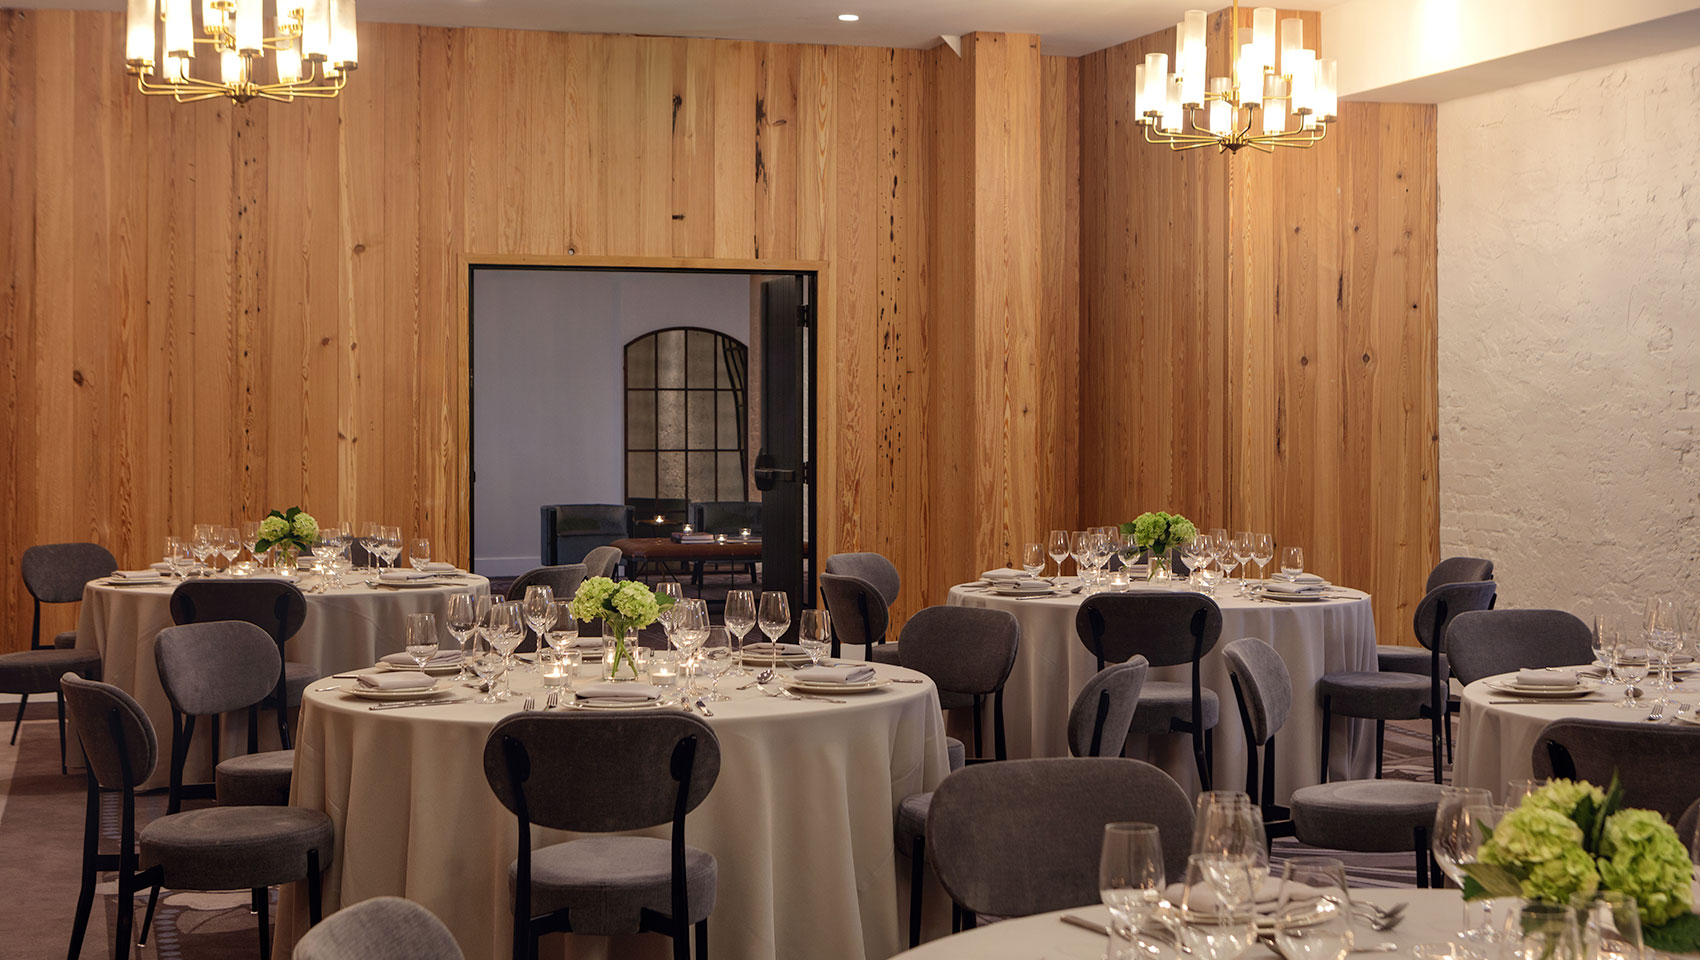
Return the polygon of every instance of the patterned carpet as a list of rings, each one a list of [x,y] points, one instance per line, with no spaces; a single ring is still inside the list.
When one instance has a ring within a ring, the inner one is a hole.
[[[78,888],[85,781],[81,775],[61,776],[52,702],[30,705],[17,746],[8,746],[0,736],[0,892],[0,956],[10,960],[58,960],[65,956]],[[167,892],[162,898],[147,946],[130,954],[142,960],[244,960],[259,956],[255,918],[249,911],[247,893]],[[1388,726],[1386,777],[1424,780],[1428,763],[1426,726],[1416,723]],[[1415,882],[1410,854],[1342,854],[1354,884],[1381,886],[1410,886]],[[117,911],[116,885],[108,875],[97,889],[94,914],[81,956],[86,960],[107,960],[112,957]],[[164,791],[138,797],[138,825],[164,813]],[[106,850],[116,844],[118,799],[110,797],[106,806]],[[1317,851],[1284,839],[1275,844],[1274,859]],[[9,720],[15,707],[0,705],[0,715]],[[136,922],[140,923],[145,897],[138,898]]]

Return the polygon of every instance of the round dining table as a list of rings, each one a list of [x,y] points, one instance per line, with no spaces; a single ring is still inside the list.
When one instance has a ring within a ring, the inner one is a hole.
[[[472,573],[445,575],[427,585],[398,587],[368,584],[359,574],[347,578],[345,586],[321,588],[318,577],[304,574],[296,583],[302,588],[308,609],[300,631],[285,644],[286,660],[310,664],[322,676],[372,666],[379,657],[403,650],[407,613],[436,612],[440,624],[446,616],[449,596],[462,592],[488,593],[489,579]],[[169,740],[172,725],[170,704],[159,681],[154,654],[155,639],[161,630],[173,625],[169,600],[179,581],[169,577],[165,582],[131,584],[103,577],[85,585],[77,634],[77,648],[98,650],[102,658],[103,679],[125,690],[141,704],[164,743]],[[185,764],[186,783],[212,779],[211,737],[196,736]],[[221,751],[229,757],[245,750],[246,714],[238,711],[222,718]],[[277,749],[276,724],[262,718],[260,731],[261,749]],[[166,786],[169,776],[168,764],[162,762],[141,789]]]
[[[1294,686],[1292,713],[1276,738],[1276,802],[1284,802],[1293,790],[1319,782],[1321,714],[1313,688],[1323,674],[1336,671],[1373,671],[1377,669],[1375,626],[1369,595],[1357,590],[1330,588],[1327,600],[1291,602],[1236,596],[1231,587],[1219,587],[1213,597],[1224,617],[1220,641],[1202,660],[1201,685],[1217,693],[1222,711],[1213,735],[1215,784],[1218,789],[1242,788],[1246,769],[1245,738],[1221,646],[1240,637],[1258,637],[1270,643],[1285,661]],[[1068,757],[1067,722],[1073,700],[1098,669],[1097,661],[1078,638],[1074,620],[1087,593],[1074,578],[1063,578],[1055,595],[1010,598],[971,584],[952,587],[949,604],[1005,610],[1016,617],[1021,631],[1016,661],[1005,686],[1004,709],[1009,757]],[[1331,734],[1330,780],[1359,779],[1374,773],[1374,722],[1335,717]],[[1198,788],[1190,736],[1177,735],[1130,740],[1126,753],[1158,764],[1189,791]],[[1183,580],[1164,583],[1137,582],[1121,588],[1135,592],[1192,590]],[[1148,679],[1190,682],[1190,665],[1151,669]]]
[[[799,700],[778,697],[778,684],[740,689],[751,679],[732,675],[720,683],[729,700],[708,705],[721,752],[720,775],[706,800],[687,817],[686,841],[716,856],[718,873],[709,937],[712,955],[757,960],[773,958],[886,958],[900,950],[906,934],[907,864],[895,855],[894,827],[896,808],[910,794],[934,790],[949,768],[937,688],[921,674],[893,666],[879,666],[879,678],[893,681],[868,692]],[[471,689],[457,688],[448,704],[374,710],[371,702],[317,684],[305,697],[297,740],[291,804],[327,812],[335,826],[335,846],[323,883],[324,912],[380,895],[404,896],[428,908],[446,923],[469,958],[511,956],[509,865],[517,857],[518,820],[493,795],[482,766],[486,738],[497,722],[520,711],[527,694],[546,705],[541,676],[524,668],[513,673],[513,699],[498,703],[480,703]],[[668,956],[671,942],[656,933],[628,937],[552,936],[545,939],[545,953],[585,957]],[[287,956],[308,925],[303,892],[297,883],[281,893],[274,956]],[[532,841],[539,847],[572,838],[569,833],[534,827]],[[668,824],[641,833],[666,837]]]
[[[1622,685],[1595,685],[1584,698],[1531,701],[1494,688],[1496,684],[1515,678],[1514,673],[1478,680],[1463,688],[1457,734],[1453,781],[1456,785],[1487,789],[1499,797],[1509,781],[1533,778],[1533,748],[1544,726],[1558,719],[1582,718],[1644,724],[1658,695],[1645,680],[1639,685],[1646,689],[1643,697],[1622,708]],[[1669,722],[1693,724],[1700,708],[1700,686],[1687,682],[1670,694],[1671,706],[1664,712]]]

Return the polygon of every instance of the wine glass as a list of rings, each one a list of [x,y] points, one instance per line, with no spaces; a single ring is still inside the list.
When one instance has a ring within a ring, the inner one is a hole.
[[[1057,565],[1056,577],[1061,580],[1063,561],[1069,557],[1069,539],[1068,532],[1064,530],[1051,530],[1048,536],[1046,546],[1047,554]]]
[[[1192,853],[1211,855],[1236,862],[1244,872],[1244,878],[1251,886],[1251,895],[1254,899],[1269,875],[1269,864],[1266,834],[1261,809],[1250,801],[1246,794],[1233,791],[1209,791],[1201,794],[1197,803]]]
[[[1181,950],[1200,960],[1235,960],[1256,940],[1253,893],[1249,881],[1226,876],[1238,871],[1243,873],[1244,865],[1216,854],[1201,853],[1189,856],[1181,900],[1181,910],[1175,930],[1177,943]]]
[[[192,569],[193,559],[187,540],[180,537],[168,537],[166,541],[164,560],[178,577],[186,578],[188,572]]]
[[[423,572],[431,561],[431,548],[429,539],[413,539],[409,542],[408,557],[410,564],[414,570]]]
[[[658,618],[670,643],[678,612],[684,599],[682,584],[675,580],[665,579],[655,589],[656,596],[666,596],[672,598],[673,604],[662,609]]]
[[[536,633],[540,661],[542,652],[547,646],[546,634],[556,619],[555,601],[551,586],[542,584],[531,584],[526,587],[522,605],[525,623]]]
[[[249,552],[250,559],[258,563],[258,557],[254,549],[259,537],[259,521],[245,520],[239,524],[241,545]]]
[[[1111,914],[1111,927],[1119,938],[1136,941],[1140,927],[1157,903],[1161,901],[1164,888],[1164,859],[1159,830],[1154,824],[1135,822],[1113,822],[1105,825],[1100,862],[1099,886],[1101,898]]]
[[[1023,545],[1022,560],[1022,568],[1027,574],[1029,578],[1037,578],[1042,572],[1047,564],[1043,546],[1037,543],[1027,543]]]
[[[1069,556],[1075,561],[1077,569],[1076,577],[1085,580],[1087,571],[1086,567],[1090,552],[1089,534],[1085,531],[1077,531],[1071,534]]]
[[[1643,635],[1646,645],[1659,656],[1659,684],[1662,693],[1660,703],[1668,702],[1668,696],[1673,687],[1671,682],[1670,661],[1682,641],[1682,624],[1679,612],[1674,602],[1665,598],[1652,598],[1647,601]]]
[[[812,666],[818,666],[830,647],[831,637],[830,617],[828,611],[823,608],[812,608],[801,611],[799,625],[799,642],[810,658]]]
[[[502,601],[492,604],[485,620],[483,634],[502,656],[502,688],[496,695],[497,701],[505,702],[511,698],[511,681],[510,677],[512,654],[526,633],[521,602]]]
[[[221,526],[216,529],[218,553],[225,558],[225,570],[229,571],[240,554],[242,549],[237,529],[233,526]]]
[[[1649,669],[1650,652],[1646,647],[1631,640],[1618,637],[1611,656],[1612,674],[1625,685],[1624,697],[1618,701],[1617,708],[1624,709],[1636,706],[1634,697],[1638,692],[1634,685],[1645,679]]]
[[[1601,614],[1597,613],[1592,618],[1591,646],[1596,661],[1604,668],[1601,682],[1605,685],[1612,685],[1617,682],[1613,668],[1613,657],[1615,650],[1615,633],[1609,630]]]
[[[706,670],[711,679],[711,687],[706,699],[712,702],[728,700],[729,696],[718,693],[718,681],[732,668],[735,657],[729,629],[710,627],[699,651],[699,660]]]
[[[1258,564],[1260,580],[1266,579],[1266,567],[1274,558],[1275,554],[1274,541],[1270,534],[1264,533],[1254,535],[1253,546],[1253,560]]]
[[[360,533],[358,542],[366,553],[367,558],[366,568],[376,570],[379,561],[378,545],[383,535],[383,529],[381,525],[372,521],[365,521],[359,527]]]
[[[682,601],[675,609],[674,626],[669,640],[681,655],[681,667],[687,671],[690,679],[685,688],[686,695],[694,694],[694,683],[696,666],[695,657],[699,648],[707,639],[710,623],[705,600],[698,598],[690,598]]]
[[[190,545],[191,552],[197,562],[201,577],[209,574],[208,562],[218,551],[214,524],[194,524]]]
[[[1344,960],[1354,946],[1351,903],[1343,863],[1335,857],[1292,857],[1284,865],[1274,921],[1274,937],[1279,955],[1295,960]]]
[[[570,601],[554,600],[551,605],[553,610],[553,618],[546,630],[545,639],[550,649],[560,658],[573,646],[579,635],[579,623],[572,613]]]
[[[734,659],[741,661],[745,637],[756,625],[756,603],[754,594],[752,590],[737,589],[728,592],[723,610],[723,621],[728,631],[734,637]],[[733,674],[742,676],[747,673],[740,664],[734,667]]]
[[[1223,534],[1219,537],[1214,537],[1213,551],[1223,575],[1225,581],[1232,579],[1231,575],[1241,562],[1235,550],[1235,542]]]
[[[383,530],[382,541],[380,545],[380,549],[388,567],[393,570],[396,560],[400,555],[403,543],[399,526],[385,526]]]
[[[1583,941],[1593,946],[1597,960],[1643,960],[1645,953],[1638,904],[1634,897],[1621,892],[1602,890],[1587,898],[1579,898],[1576,905]]]
[[[1508,781],[1505,793],[1503,806],[1507,808],[1515,808],[1526,797],[1546,785],[1548,781],[1544,779],[1528,778],[1530,779],[1516,779]]]
[[[436,615],[431,612],[407,613],[404,651],[422,671],[432,657],[438,652],[439,638],[436,626]]]
[[[497,682],[505,678],[505,658],[494,641],[493,635],[486,630],[481,629],[472,635],[470,666],[485,694],[474,702],[487,704],[497,702],[502,698],[498,695]]]
[[[1235,532],[1231,545],[1231,551],[1241,570],[1240,592],[1244,594],[1246,583],[1246,575],[1255,556],[1254,535],[1248,531]]]
[[[1182,558],[1190,570],[1189,580],[1202,583],[1205,579],[1205,572],[1213,559],[1212,544],[1208,535],[1199,534],[1182,546]]]
[[[316,561],[315,567],[322,573],[331,569],[331,559],[340,553],[340,530],[333,526],[321,525],[318,530],[318,534],[310,548],[312,554]]]
[[[1431,837],[1431,850],[1439,867],[1455,885],[1462,887],[1466,875],[1465,868],[1476,862],[1483,835],[1498,819],[1490,792],[1485,789],[1447,786],[1442,788],[1441,798],[1437,806]],[[1479,932],[1466,929],[1460,933],[1466,937],[1473,937]],[[1470,914],[1466,904],[1465,923],[1469,926]]]
[[[477,595],[470,592],[458,592],[450,595],[446,615],[446,625],[451,635],[456,641],[462,655],[461,671],[457,679],[464,681],[471,678],[468,665],[471,655],[470,642],[475,632],[478,622]]]
[[[1280,566],[1281,574],[1290,579],[1295,578],[1304,572],[1304,558],[1302,548],[1294,546],[1285,548],[1282,552]]]
[[[772,668],[777,669],[779,665],[779,639],[789,630],[791,619],[787,593],[776,591],[764,591],[760,597],[757,622],[760,630],[768,639],[772,655]]]

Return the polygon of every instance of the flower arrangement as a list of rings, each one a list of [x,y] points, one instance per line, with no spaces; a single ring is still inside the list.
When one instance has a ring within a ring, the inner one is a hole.
[[[1583,781],[1555,780],[1530,794],[1485,832],[1476,863],[1465,865],[1464,899],[1513,896],[1562,904],[1606,889],[1636,899],[1648,947],[1677,952],[1700,950],[1700,918],[1692,914],[1692,859],[1673,828],[1657,811],[1621,808],[1621,790],[1615,778],[1606,791]]]
[[[272,509],[260,523],[257,540],[253,547],[253,553],[258,554],[277,546],[292,546],[298,551],[309,551],[317,538],[319,527],[314,517],[295,506],[282,513]]]
[[[1120,530],[1124,535],[1131,536],[1139,547],[1149,550],[1153,555],[1165,555],[1172,549],[1190,542],[1197,536],[1197,530],[1194,524],[1182,515],[1163,512],[1145,512],[1130,522],[1121,523]]]
[[[635,675],[635,663],[625,641],[626,630],[646,627],[657,620],[663,611],[674,604],[673,598],[665,595],[658,596],[646,585],[631,581],[617,582],[607,577],[592,577],[580,583],[568,607],[577,621],[602,620],[613,628],[614,648],[611,663],[605,667],[610,676],[617,674],[623,660],[632,663]]]

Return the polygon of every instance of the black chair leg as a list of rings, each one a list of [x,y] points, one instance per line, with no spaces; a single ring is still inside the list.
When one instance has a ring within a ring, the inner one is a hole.
[[[953,934],[961,932],[963,928],[963,913],[960,906],[953,901],[952,908],[951,930]]]
[[[1322,701],[1320,749],[1321,755],[1319,777],[1319,783],[1327,783],[1328,779],[1330,760],[1331,718],[1331,698],[1324,697]]]
[[[1210,783],[1211,779],[1204,743],[1204,732],[1195,730],[1191,734],[1196,768],[1198,773],[1201,790],[1207,791],[1211,789]]]
[[[909,930],[909,947],[912,949],[920,945],[923,899],[923,888],[925,877],[924,854],[925,845],[923,837],[916,837],[912,844],[911,855],[912,861]]]
[[[1430,853],[1426,830],[1420,827],[1416,827],[1413,834],[1413,845],[1416,861],[1415,869],[1417,888],[1426,890],[1429,886],[1429,867]]]
[[[708,921],[705,917],[695,925],[696,929],[695,939],[696,949],[696,960],[708,960]]]
[[[145,946],[154,916],[161,887],[161,882],[156,879],[152,885],[142,925],[136,942],[138,947]]]
[[[77,903],[67,960],[78,960],[90,917],[98,872],[98,845],[100,830],[100,811],[98,791],[91,772],[89,779],[85,825],[84,848],[80,891]]]
[[[689,924],[682,922],[675,925],[672,938],[674,960],[690,960],[690,942],[691,928]]]
[[[976,759],[984,759],[982,739],[982,725],[983,701],[979,695],[974,695],[972,703],[972,709],[974,729],[974,754]]]
[[[260,913],[261,909],[261,895],[262,891],[258,889],[251,889],[250,904],[250,911],[251,915],[256,915]]]
[[[1447,764],[1454,763],[1453,751],[1454,747],[1452,724],[1452,710],[1449,701],[1444,707],[1444,732]]]
[[[318,851],[311,849],[308,853],[308,870],[307,883],[310,927],[316,925],[322,920],[322,877]]]
[[[1384,747],[1385,737],[1385,720],[1377,719],[1376,727],[1375,778],[1380,780],[1383,776]]]
[[[11,745],[16,745],[17,737],[26,708],[29,694],[21,694],[10,740]]]
[[[270,960],[271,952],[271,940],[269,926],[269,894],[267,888],[258,888],[253,891],[255,897],[261,906],[258,912],[258,929],[260,941],[260,952],[261,960]]]
[[[114,951],[114,960],[126,960],[129,954],[133,936],[134,914],[134,878],[121,865],[118,877],[116,932]]]
[[[1007,759],[1004,712],[1003,707],[1003,692],[1001,687],[994,696],[994,754],[997,760],[1002,761]]]
[[[962,925],[964,930],[971,930],[977,928],[977,915],[974,911],[963,909],[962,912],[963,921]]]
[[[57,719],[62,775],[68,775],[66,726],[65,709],[62,691],[55,690]]]
[[[1443,736],[1441,715],[1433,714],[1431,720],[1432,755],[1433,761],[1433,781],[1437,784],[1442,783],[1442,746]]]

